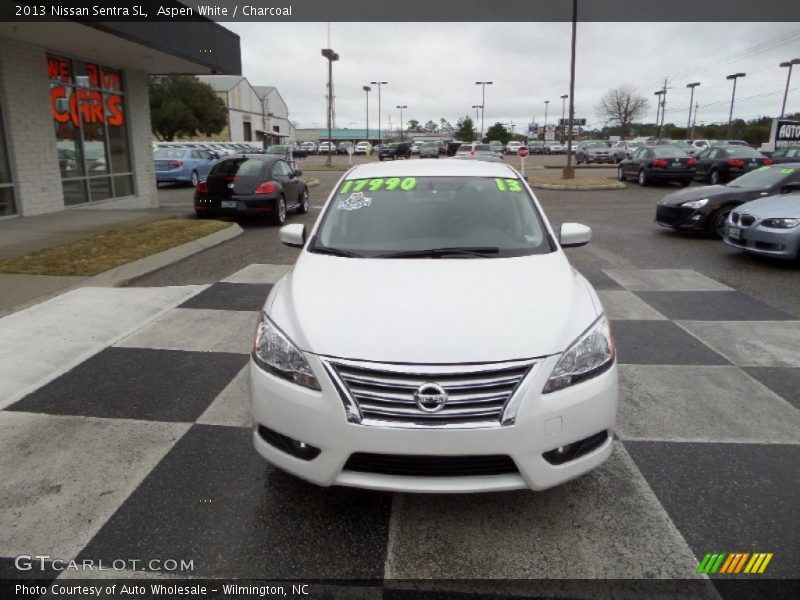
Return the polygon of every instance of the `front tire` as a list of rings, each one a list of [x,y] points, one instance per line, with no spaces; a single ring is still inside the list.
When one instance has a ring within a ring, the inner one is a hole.
[[[618,167],[617,177],[618,181],[622,182],[623,181],[625,180],[625,176],[622,167]]]
[[[708,226],[708,230],[710,234],[721,239],[723,236],[725,223],[732,209],[730,206],[723,206],[712,214],[709,218]]]
[[[304,214],[308,213],[309,209],[309,197],[308,190],[309,189],[305,188],[301,196],[300,200],[300,204],[296,211],[299,214]]]
[[[197,172],[198,171],[192,171],[190,178],[191,184],[195,188],[199,182],[199,176]]]
[[[640,169],[638,175],[638,184],[643,187],[648,185],[649,181],[645,171],[644,169]]]
[[[284,197],[280,196],[275,204],[275,210],[273,211],[272,220],[273,224],[277,226],[281,226],[285,223],[286,219],[286,202]]]

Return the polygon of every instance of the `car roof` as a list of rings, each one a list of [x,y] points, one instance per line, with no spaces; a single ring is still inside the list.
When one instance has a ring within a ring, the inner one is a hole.
[[[468,161],[453,159],[447,159],[439,161],[409,161],[366,163],[355,167],[347,173],[346,178],[351,179],[372,178],[398,176],[437,176],[510,177],[517,178],[517,173],[507,164],[500,162],[478,161]]]

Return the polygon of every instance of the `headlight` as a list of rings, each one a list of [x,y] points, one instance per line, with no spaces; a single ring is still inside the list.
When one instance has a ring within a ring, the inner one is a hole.
[[[555,367],[543,389],[543,393],[555,391],[594,377],[612,366],[615,356],[615,343],[607,318],[603,315],[578,337],[564,353]]]
[[[703,199],[686,202],[681,204],[681,206],[693,209],[697,209],[705,206],[708,202],[708,197]]]
[[[257,327],[254,339],[252,355],[256,363],[262,368],[273,374],[313,390],[321,390],[320,386],[303,354],[292,342],[266,315],[262,314],[261,320]]]
[[[763,220],[760,224],[762,226],[771,228],[788,229],[795,227],[800,225],[800,219],[794,218],[772,218]]]

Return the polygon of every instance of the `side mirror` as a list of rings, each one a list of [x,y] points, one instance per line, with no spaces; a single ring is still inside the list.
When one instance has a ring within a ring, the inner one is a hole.
[[[302,175],[302,171],[298,170],[295,170],[294,172],[294,176],[296,177],[300,177]]]
[[[563,223],[560,229],[559,240],[561,247],[576,247],[586,245],[591,239],[592,231],[590,227],[576,223]]]
[[[279,238],[282,243],[290,246],[299,247],[303,247],[306,240],[306,229],[304,224],[290,224],[282,227],[279,231]]]

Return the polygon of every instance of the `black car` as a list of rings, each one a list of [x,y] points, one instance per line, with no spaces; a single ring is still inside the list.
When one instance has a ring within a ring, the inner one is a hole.
[[[309,198],[307,186],[299,177],[303,173],[292,169],[288,162],[277,156],[265,155],[229,158],[218,162],[211,170],[206,180],[198,183],[195,190],[194,207],[198,217],[236,216],[241,215],[259,215],[268,216],[274,224],[281,225],[285,222],[287,210],[296,210],[297,214],[307,213],[309,209]]]
[[[655,182],[678,182],[685,188],[694,180],[696,160],[690,157],[686,152],[673,146],[644,146],[636,150],[631,158],[622,159],[618,167],[618,177],[620,181],[633,178],[642,186]]]
[[[675,192],[667,195],[658,202],[655,221],[660,225],[672,228],[704,231],[722,238],[725,222],[732,209],[743,203],[763,197],[792,192],[800,191],[800,161],[795,163],[764,166],[741,176],[727,185],[703,186]]]
[[[393,160],[400,158],[410,159],[412,154],[411,148],[412,144],[409,142],[403,142],[399,143],[391,143],[382,147],[379,154],[379,160],[382,161],[389,158]]]
[[[697,155],[697,178],[709,182],[713,185],[724,183],[762,166],[771,164],[773,161],[756,150],[747,146],[735,145],[718,145],[706,149]]]
[[[771,154],[770,157],[775,164],[795,162],[800,162],[800,146],[796,146],[794,147],[780,148]]]

